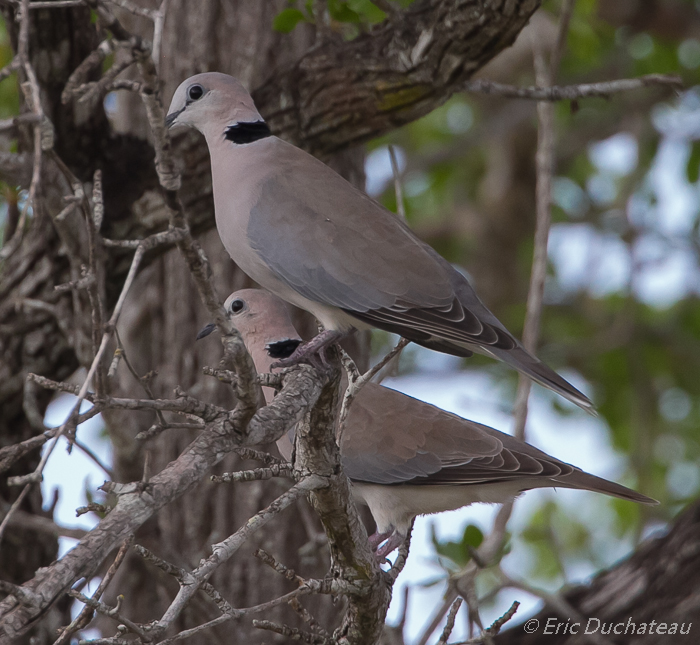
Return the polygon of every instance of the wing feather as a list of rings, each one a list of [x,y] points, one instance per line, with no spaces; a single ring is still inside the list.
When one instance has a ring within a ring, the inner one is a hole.
[[[578,470],[511,436],[489,427],[462,418],[388,388],[370,383],[364,386],[350,408],[345,433],[340,440],[343,465],[349,477],[355,481],[388,485],[395,484],[429,485],[452,484],[461,485],[532,478],[564,478]]]

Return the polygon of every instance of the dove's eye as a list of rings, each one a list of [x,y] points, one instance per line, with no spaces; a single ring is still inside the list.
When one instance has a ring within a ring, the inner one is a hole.
[[[239,299],[235,299],[231,304],[230,307],[231,313],[235,314],[239,313],[244,309],[245,305],[244,301]]]
[[[199,99],[203,96],[205,92],[203,86],[196,84],[189,87],[187,93],[188,97],[191,101],[195,101]]]

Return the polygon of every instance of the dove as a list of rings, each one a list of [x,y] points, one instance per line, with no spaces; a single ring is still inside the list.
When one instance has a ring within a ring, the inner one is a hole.
[[[337,437],[343,470],[350,479],[354,500],[368,506],[377,526],[377,532],[369,538],[380,562],[403,542],[416,516],[452,510],[475,503],[504,503],[531,489],[544,487],[588,490],[644,504],[657,504],[655,500],[615,483],[587,473],[505,433],[469,420],[370,381],[360,389],[350,406],[342,434]],[[302,341],[292,323],[285,303],[271,293],[256,289],[242,289],[230,295],[224,306],[234,325],[238,329],[258,371],[268,372],[276,360],[291,355]],[[281,454],[289,460],[292,455],[293,434],[281,438],[278,444]],[[274,389],[263,388],[268,403],[274,395]],[[200,334],[205,335],[214,328],[206,326]]]
[[[313,314],[325,330],[278,364],[287,365],[320,355],[322,363],[324,348],[357,329],[377,328],[400,335],[427,348],[465,358],[477,351],[502,361],[593,414],[591,400],[527,351],[483,304],[465,276],[419,238],[398,217],[368,197],[315,157],[272,134],[245,87],[230,75],[211,72],[193,76],[180,85],[173,96],[166,120],[167,127],[192,127],[204,134],[210,154],[216,224],[222,243],[235,263],[253,280],[282,299]]]

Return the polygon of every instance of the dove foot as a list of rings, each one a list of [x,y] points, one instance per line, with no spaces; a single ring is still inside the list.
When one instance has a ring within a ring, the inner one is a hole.
[[[271,365],[271,368],[279,368],[290,367],[303,362],[309,363],[318,369],[326,371],[330,368],[326,355],[326,349],[335,343],[346,335],[342,332],[333,330],[325,330],[306,343],[302,343],[289,357],[281,359],[275,363]]]
[[[387,561],[386,557],[403,544],[405,537],[397,531],[383,533],[376,533],[368,538],[371,549],[374,551],[378,564],[383,564]],[[378,546],[386,540],[383,546]]]
[[[390,531],[383,533],[375,533],[367,538],[372,551],[376,551],[380,544],[390,537],[393,533]]]

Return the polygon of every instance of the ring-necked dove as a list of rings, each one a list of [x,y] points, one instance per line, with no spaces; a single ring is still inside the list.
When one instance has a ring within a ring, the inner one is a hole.
[[[368,505],[377,525],[377,533],[369,539],[374,549],[389,539],[376,553],[381,559],[402,543],[415,516],[455,509],[477,502],[498,503],[509,501],[525,490],[543,487],[557,487],[589,490],[644,504],[657,504],[655,500],[620,485],[584,472],[547,454],[524,442],[484,425],[470,421],[398,392],[370,382],[361,389],[350,406],[344,431],[339,441],[343,468],[351,481],[354,499]],[[285,304],[272,294],[261,290],[247,289],[233,293],[224,304],[260,372],[268,371],[275,360],[291,355],[302,341],[292,324]],[[277,444],[285,458],[292,456],[290,438],[284,437]],[[263,388],[268,402],[273,396],[273,389]]]
[[[374,327],[398,334],[428,348],[463,357],[479,352],[499,359],[590,412],[593,408],[588,398],[522,347],[480,300],[465,277],[429,246],[418,239],[402,221],[311,155],[272,135],[240,81],[221,73],[205,73],[191,77],[180,85],[172,98],[166,125],[195,127],[205,136],[211,157],[216,224],[224,246],[237,265],[256,282],[283,299],[313,314],[326,329],[280,364],[292,364],[356,329]]]

